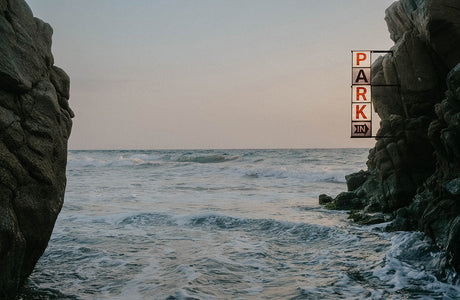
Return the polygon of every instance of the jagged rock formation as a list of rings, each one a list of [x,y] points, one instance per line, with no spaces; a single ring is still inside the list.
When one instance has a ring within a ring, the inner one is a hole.
[[[341,193],[327,204],[329,208],[350,209],[364,209],[360,212],[353,212],[352,217],[361,223],[374,223],[394,219],[388,230],[423,230],[447,255],[439,267],[440,271],[452,266],[460,272],[460,47],[460,0],[401,0],[394,3],[387,9],[385,18],[393,41],[392,53],[379,58],[372,66],[373,84],[399,85],[399,87],[372,87],[374,106],[382,121],[375,147],[370,150],[367,165],[369,170],[347,176],[348,192]]]
[[[17,289],[32,271],[35,265],[47,246],[55,221],[63,203],[66,182],[65,171],[67,156],[67,140],[70,134],[73,114],[68,105],[69,93],[69,78],[63,70],[54,65],[51,47],[52,27],[34,17],[28,5],[22,0],[0,0],[0,299],[14,299]]]

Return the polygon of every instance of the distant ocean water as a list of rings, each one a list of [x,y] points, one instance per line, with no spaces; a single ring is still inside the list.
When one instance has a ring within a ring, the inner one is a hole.
[[[331,149],[287,150],[69,151],[67,172],[68,180],[64,206],[55,226],[48,248],[28,281],[24,299],[323,299],[460,299],[460,286],[438,281],[430,269],[423,267],[441,256],[420,233],[412,232],[385,233],[380,229],[385,225],[359,226],[348,221],[346,212],[325,210],[318,205],[317,196],[323,192],[333,196],[346,190],[345,175],[365,168],[367,149]]]

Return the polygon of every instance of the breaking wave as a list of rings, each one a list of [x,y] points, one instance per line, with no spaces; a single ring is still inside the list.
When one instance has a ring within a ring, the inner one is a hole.
[[[206,163],[219,163],[236,160],[240,157],[238,156],[222,155],[206,155],[202,156],[182,156],[176,159],[177,162],[189,162],[205,164]]]

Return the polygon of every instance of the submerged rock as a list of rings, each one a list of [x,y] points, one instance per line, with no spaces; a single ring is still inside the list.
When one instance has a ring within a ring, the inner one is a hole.
[[[66,180],[65,172],[67,157],[67,142],[71,129],[73,113],[68,105],[69,93],[69,78],[62,69],[54,66],[51,45],[52,28],[47,24],[34,17],[28,5],[22,0],[0,0],[0,180],[0,299],[14,299],[18,288],[31,273],[35,265],[47,246],[55,221],[63,203]]]
[[[325,205],[325,204],[333,202],[334,199],[331,197],[325,194],[321,194],[320,196],[319,194],[319,204],[321,205]]]
[[[382,223],[391,220],[391,216],[381,213],[365,213],[361,211],[352,210],[349,215],[349,219],[351,219],[355,222],[361,225],[372,225]]]
[[[396,44],[391,48],[393,52],[377,59],[372,66],[373,84],[381,85],[398,84],[398,87],[373,86],[373,96],[374,106],[381,119],[381,125],[377,135],[377,141],[374,148],[370,150],[367,163],[368,169],[367,173],[361,172],[347,176],[348,190],[363,201],[364,211],[352,213],[352,218],[364,223],[387,219],[378,217],[373,219],[371,213],[379,211],[393,215],[393,222],[388,226],[387,230],[422,230],[447,254],[444,260],[439,262],[439,269],[453,268],[460,273],[460,48],[460,0],[401,0],[392,4],[386,11],[386,20],[391,37]],[[342,209],[350,209],[349,205],[339,205],[344,202],[342,192],[327,206]]]

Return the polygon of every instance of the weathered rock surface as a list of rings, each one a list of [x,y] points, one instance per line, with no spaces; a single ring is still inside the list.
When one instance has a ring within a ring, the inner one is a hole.
[[[441,278],[442,271],[451,266],[460,272],[460,23],[460,0],[401,0],[394,3],[387,9],[385,17],[391,37],[396,44],[392,47],[393,52],[377,59],[373,65],[373,84],[384,85],[399,85],[399,87],[373,87],[374,108],[382,120],[375,147],[370,150],[367,164],[368,170],[346,176],[349,192],[340,194],[328,206],[340,209],[363,209],[360,213],[355,212],[351,215],[356,221],[369,220],[363,215],[374,216],[376,211],[392,215],[393,221],[387,230],[420,230],[425,232],[439,247],[447,253],[446,258],[439,266]],[[372,218],[371,222],[386,220],[385,214]]]
[[[67,156],[67,142],[71,129],[73,113],[68,105],[69,93],[69,78],[61,68],[53,66],[53,57],[51,51],[51,43],[52,29],[49,25],[34,17],[28,5],[22,0],[0,0],[0,299],[14,299],[18,288],[31,272],[47,246],[56,218],[62,207],[66,182],[65,171]]]

